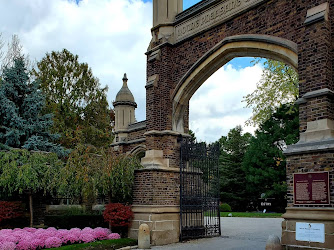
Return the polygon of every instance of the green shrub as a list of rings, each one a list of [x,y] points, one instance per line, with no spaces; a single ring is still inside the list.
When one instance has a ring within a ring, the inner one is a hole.
[[[232,210],[230,205],[226,203],[222,203],[219,207],[220,207],[220,212],[231,212]]]

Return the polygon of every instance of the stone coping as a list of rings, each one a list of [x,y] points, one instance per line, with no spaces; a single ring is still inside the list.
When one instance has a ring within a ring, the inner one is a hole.
[[[180,173],[180,168],[170,167],[145,167],[145,168],[134,170],[137,172],[147,172],[151,171],[164,172],[171,172]],[[200,170],[198,170],[196,171],[188,169],[185,169],[181,172],[184,174],[202,175],[204,173]]]
[[[151,167],[147,167],[140,169],[134,170],[137,172],[147,172],[151,171],[162,172],[173,172],[178,173],[180,172],[180,168],[166,167],[160,167],[155,166]]]
[[[314,91],[308,92],[301,97],[295,101],[295,104],[299,104],[298,105],[306,103],[310,99],[319,97],[327,95],[329,96],[333,96],[334,94],[334,92],[331,90],[327,88],[323,88],[323,89],[316,90]]]
[[[157,135],[162,136],[166,135],[179,136],[186,137],[190,138],[191,136],[188,134],[175,131],[169,130],[160,131],[156,130],[152,130],[147,132],[143,135],[148,136],[152,136]]]
[[[115,107],[119,105],[124,105],[135,106],[133,107],[137,108],[137,106],[136,102],[128,101],[115,101],[114,103],[113,101],[113,106]]]
[[[306,19],[304,23],[306,25],[314,24],[313,23],[321,21],[328,21],[329,7],[329,3],[327,2],[323,3],[310,9],[307,11],[307,13]]]
[[[299,143],[293,145],[289,145],[288,147],[283,153],[288,156],[293,155],[310,153],[319,152],[325,152],[334,151],[334,139],[327,139],[325,140],[313,142],[297,142]]]
[[[222,0],[208,0],[204,1],[201,1],[187,9],[178,14],[175,19],[176,22],[180,22],[202,11],[202,10],[207,8],[221,1]]]
[[[130,124],[129,124],[128,128],[129,130],[133,129],[144,128],[146,127],[146,120],[138,122]]]
[[[113,143],[110,145],[111,147],[120,145],[124,145],[138,143],[144,142],[147,140],[144,138],[140,139],[132,140],[129,141],[125,141]]]
[[[132,205],[132,211],[135,213],[179,213],[180,211],[180,206],[178,205]]]
[[[286,213],[281,216],[285,219],[302,220],[313,220],[330,221],[334,221],[334,208],[329,208],[331,207],[325,208],[318,208],[310,207],[312,208],[306,207],[289,207],[287,208],[286,209]]]

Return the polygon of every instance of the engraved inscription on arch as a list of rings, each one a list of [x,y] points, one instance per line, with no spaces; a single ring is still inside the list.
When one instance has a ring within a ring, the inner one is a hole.
[[[244,12],[244,11],[268,0],[224,0],[210,8],[203,11],[195,16],[191,17],[176,25],[174,29],[174,33],[176,38],[176,42],[180,41],[204,30],[210,28]]]

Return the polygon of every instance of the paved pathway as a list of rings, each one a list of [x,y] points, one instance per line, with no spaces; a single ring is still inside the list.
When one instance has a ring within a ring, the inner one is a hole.
[[[233,218],[225,217],[221,218],[222,236],[213,238],[193,240],[187,242],[168,245],[169,246],[152,247],[152,249],[170,249],[174,250],[178,249],[183,250],[209,250],[213,249],[232,250],[261,250],[265,249],[266,241],[270,235],[276,235],[281,237],[281,223],[284,219],[276,218]]]

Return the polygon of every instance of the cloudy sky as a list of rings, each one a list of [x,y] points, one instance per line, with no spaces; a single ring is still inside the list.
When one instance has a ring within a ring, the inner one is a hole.
[[[18,34],[24,49],[24,53],[29,54],[30,58],[38,61],[44,56],[46,52],[59,51],[65,48],[75,54],[79,55],[79,62],[87,62],[92,69],[95,76],[99,78],[102,86],[109,86],[108,99],[110,105],[121,86],[123,74],[127,72],[129,80],[128,84],[135,97],[138,107],[136,111],[136,117],[138,121],[145,120],[145,96],[146,58],[145,53],[151,38],[150,30],[152,26],[152,0],[0,0],[0,32],[5,41],[9,41],[13,34]],[[195,132],[198,139],[202,141],[214,141],[227,134],[229,130],[237,125],[244,125],[245,120],[251,116],[251,111],[244,108],[245,104],[241,102],[242,97],[254,90],[261,74],[261,66],[251,66],[249,57],[233,60],[218,71],[206,81],[191,99],[190,108],[190,128]],[[184,0],[184,9],[189,8],[200,0]],[[245,127],[245,131],[253,131],[252,127]]]

